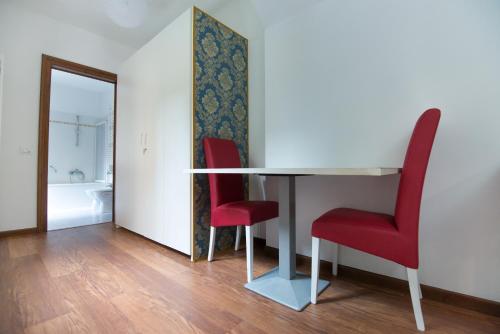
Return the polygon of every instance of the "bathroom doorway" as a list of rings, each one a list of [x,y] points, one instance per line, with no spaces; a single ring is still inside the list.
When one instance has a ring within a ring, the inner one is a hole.
[[[42,58],[42,72],[40,106],[39,155],[38,168],[38,230],[47,231],[114,221],[114,197],[116,108],[115,104],[117,76],[114,74],[45,55]]]

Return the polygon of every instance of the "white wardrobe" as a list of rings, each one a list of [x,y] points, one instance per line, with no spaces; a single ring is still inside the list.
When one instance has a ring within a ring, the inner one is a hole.
[[[189,255],[194,260],[203,258],[208,251],[210,216],[210,204],[207,175],[190,176],[184,169],[206,167],[202,140],[207,137],[232,139],[239,149],[243,167],[248,165],[248,40],[201,10],[193,8],[183,14],[123,64],[118,74],[117,105],[115,209],[115,223],[130,230]],[[217,250],[233,247],[234,228],[221,229],[216,240]]]
[[[192,93],[193,89],[192,56],[192,9],[183,14],[123,64],[118,74],[117,103],[116,162],[115,201],[115,223],[132,231],[186,254],[191,255],[191,176],[182,172],[191,166],[192,138]]]

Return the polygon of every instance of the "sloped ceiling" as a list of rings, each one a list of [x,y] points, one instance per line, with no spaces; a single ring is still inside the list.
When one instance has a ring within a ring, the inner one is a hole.
[[[13,5],[20,6],[30,11],[47,16],[58,21],[73,25],[128,46],[135,48],[139,48],[153,37],[182,13],[190,7],[194,5],[210,11],[221,6],[226,2],[232,0],[145,0],[148,5],[148,9],[146,18],[143,24],[136,28],[123,28],[115,24],[107,15],[106,10],[107,0],[0,0],[0,2],[5,2]]]
[[[106,3],[113,0],[0,0],[2,2],[21,7],[30,11],[47,16],[55,20],[76,26],[128,46],[138,49],[153,37],[183,12],[193,5],[197,6],[208,11],[213,11],[231,1],[237,0],[145,0],[149,6],[146,18],[143,24],[135,28],[124,28],[115,24],[106,13]],[[264,28],[268,27],[300,12],[324,0],[238,0],[249,2],[254,6]]]
[[[324,0],[245,0],[247,1],[251,1],[255,8],[261,20],[264,27],[268,27],[279,22],[295,15],[306,9]]]

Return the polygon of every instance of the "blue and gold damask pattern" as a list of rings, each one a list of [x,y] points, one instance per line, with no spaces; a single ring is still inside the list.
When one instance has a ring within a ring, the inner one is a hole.
[[[248,166],[248,41],[224,25],[195,7],[194,12],[194,140],[194,168],[206,168],[202,139],[208,137],[231,139],[237,143],[243,168]],[[196,259],[207,255],[209,242],[210,212],[210,203],[208,179],[206,175],[194,175],[193,180],[193,217],[194,223],[193,258]],[[217,228],[216,250],[230,248],[234,241],[235,228]],[[248,180],[245,184],[248,193]]]

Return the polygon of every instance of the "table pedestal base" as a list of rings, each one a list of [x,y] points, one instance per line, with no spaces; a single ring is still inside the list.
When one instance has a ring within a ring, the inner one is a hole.
[[[252,282],[245,284],[246,288],[252,291],[297,311],[302,311],[306,306],[310,304],[311,277],[297,271],[295,279],[288,280],[279,276],[279,268],[276,268],[254,279]],[[328,287],[331,282],[320,279],[318,283],[318,292],[320,293]]]

